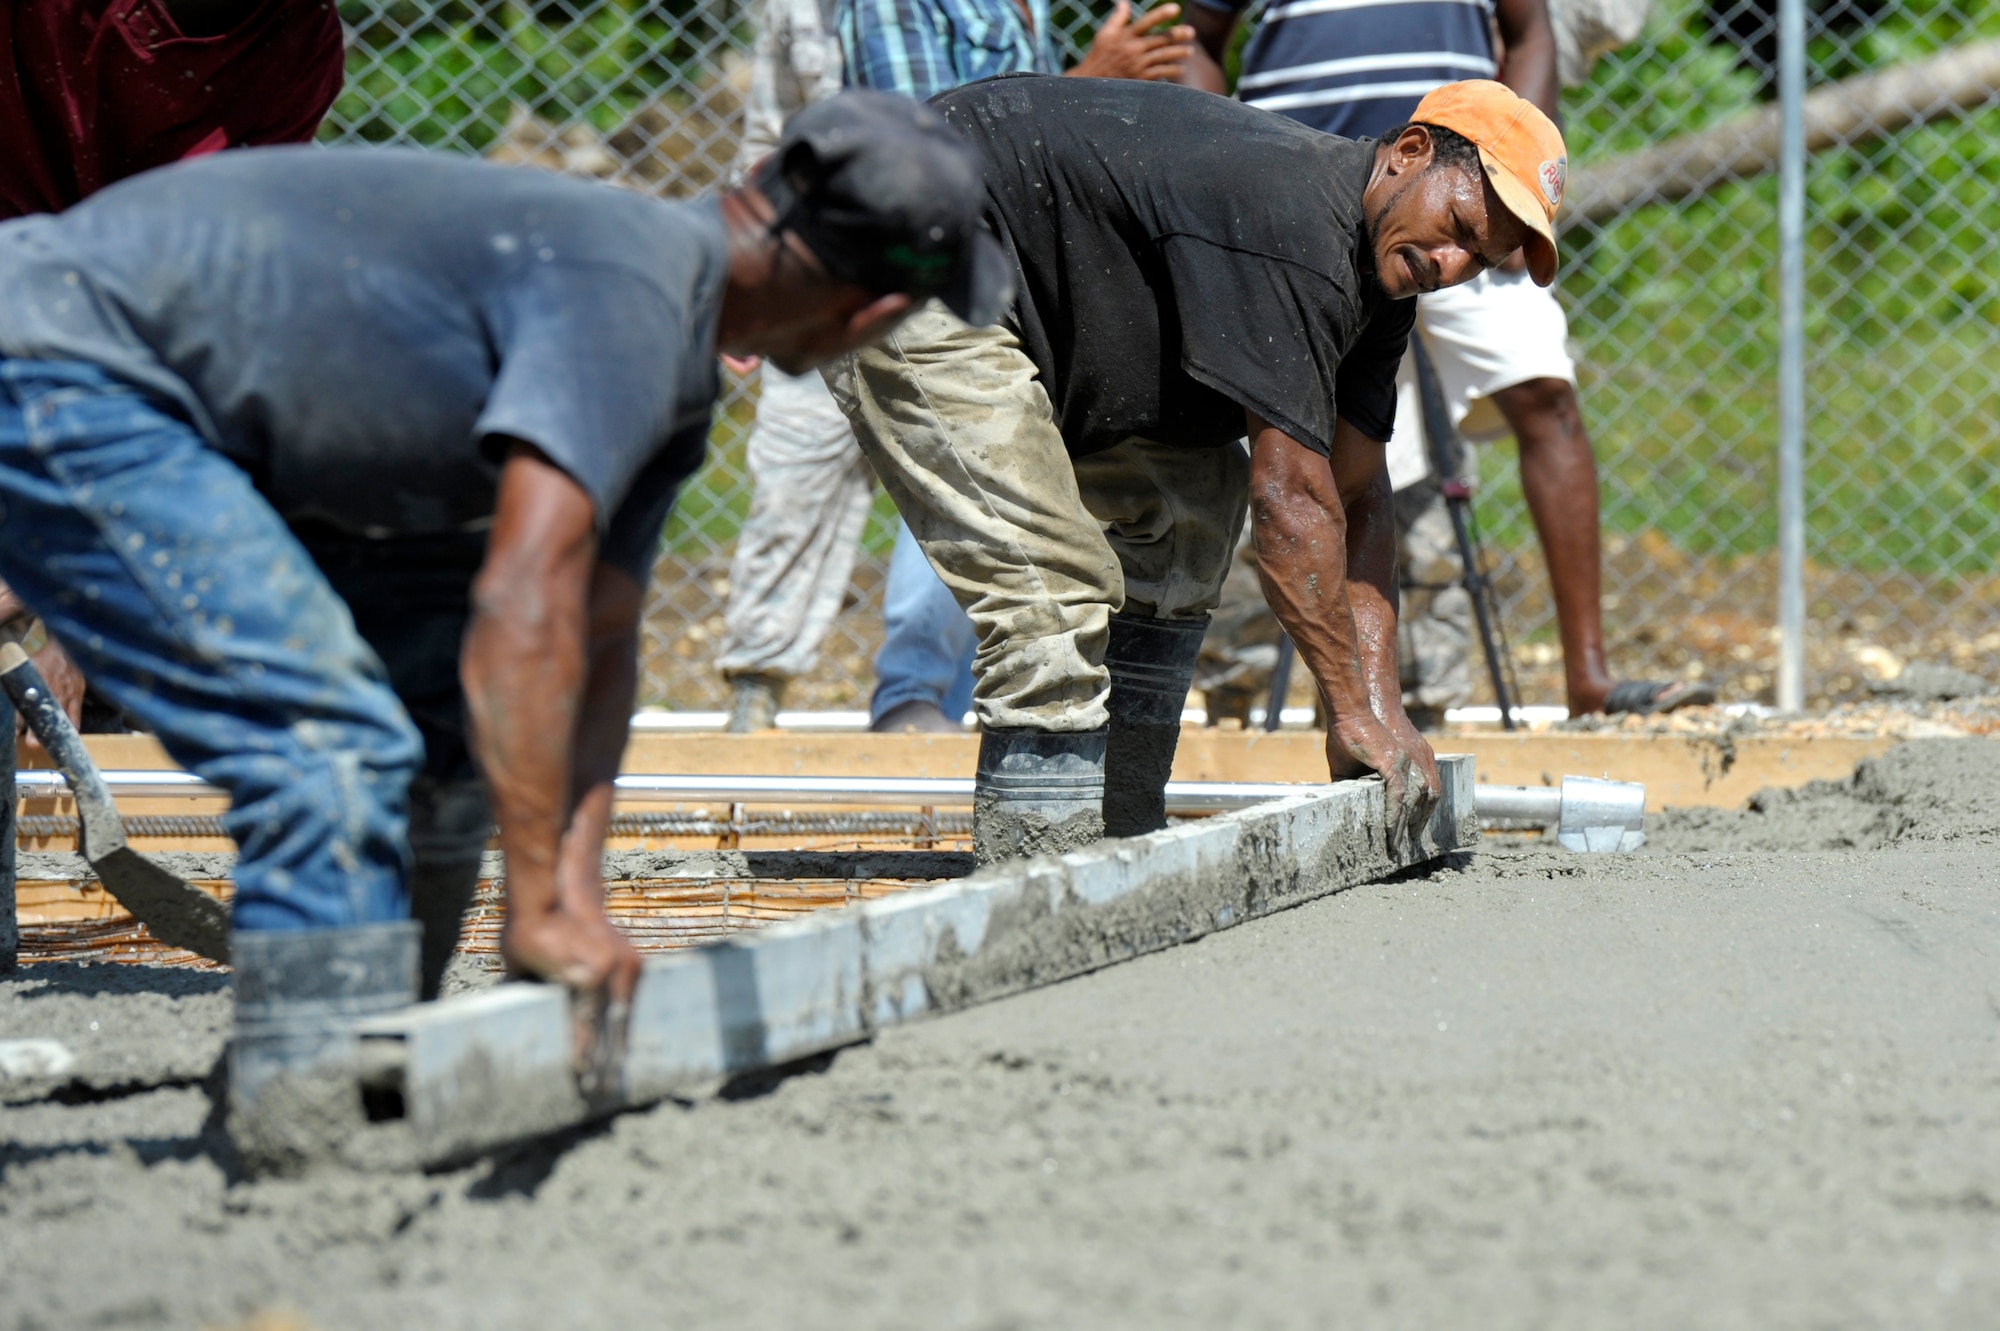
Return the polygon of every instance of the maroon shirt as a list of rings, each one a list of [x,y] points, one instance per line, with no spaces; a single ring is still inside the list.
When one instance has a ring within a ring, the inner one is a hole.
[[[160,0],[0,0],[0,218],[61,210],[114,181],[162,165],[231,147],[309,140],[340,89],[344,74],[342,29],[333,0],[266,0],[226,34],[195,38],[182,35]]]

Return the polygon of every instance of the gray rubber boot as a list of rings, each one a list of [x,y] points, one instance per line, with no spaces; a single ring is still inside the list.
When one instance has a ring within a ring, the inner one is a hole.
[[[412,785],[409,839],[414,859],[410,883],[411,913],[422,929],[421,996],[426,1000],[438,998],[442,981],[456,949],[464,918],[477,891],[482,854],[492,834],[493,820],[483,784],[477,778],[443,782],[420,776]]]
[[[731,708],[725,728],[726,733],[739,734],[756,733],[774,728],[788,681],[784,677],[764,674],[742,674],[731,678],[732,695]]]
[[[975,787],[974,814],[974,855],[978,865],[1042,854],[1058,854],[1097,842],[1105,832],[1102,812],[1107,731],[1063,733],[1018,729],[986,731],[982,736]]]
[[[1112,616],[1104,663],[1111,675],[1109,740],[1105,765],[1104,830],[1108,837],[1140,836],[1166,826],[1165,792],[1180,734],[1182,715],[1209,618],[1168,620],[1123,613]]]
[[[341,1147],[367,1123],[357,1073],[358,1044],[351,1032],[357,1020],[411,1005],[418,994],[420,927],[414,920],[339,929],[237,932],[231,938],[237,1027],[229,1051],[229,1129],[245,1171],[253,1175],[298,1173],[314,1163],[338,1158]]]

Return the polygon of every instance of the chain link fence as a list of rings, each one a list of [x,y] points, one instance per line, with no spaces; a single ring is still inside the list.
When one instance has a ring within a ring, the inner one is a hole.
[[[1808,0],[1807,491],[1808,701],[1853,696],[1906,660],[1936,661],[2000,677],[2000,384],[2000,7],[1969,0]],[[1562,282],[1604,494],[1607,634],[1619,673],[1710,677],[1730,699],[1770,701],[1775,663],[1777,362],[1775,0],[1657,0],[1643,36],[1565,95],[1574,167]],[[341,1],[350,36],[349,81],[322,134],[329,141],[414,144],[593,175],[667,197],[694,195],[719,181],[736,152],[753,14],[740,0]],[[683,495],[654,570],[642,701],[682,709],[721,707],[725,692],[713,669],[731,550],[750,497],[742,450],[754,409],[754,384],[730,383],[719,412],[709,464]],[[1562,701],[1549,587],[1508,444],[1481,450],[1479,505],[1527,702]],[[812,675],[794,685],[790,706],[864,705],[894,513],[878,499],[850,596]],[[1087,42],[1098,16],[1071,3],[1056,18],[1072,54]]]

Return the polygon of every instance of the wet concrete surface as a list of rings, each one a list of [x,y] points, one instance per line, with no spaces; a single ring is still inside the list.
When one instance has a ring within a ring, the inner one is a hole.
[[[1625,858],[1512,848],[1364,888],[1076,981],[907,1029],[790,1075],[652,1111],[449,1175],[235,1181],[198,1064],[218,1053],[228,1000],[211,975],[38,966],[0,984],[0,1037],[49,1034],[76,1044],[75,1084],[0,1110],[0,1327],[239,1325],[257,1310],[296,1309],[315,1328],[667,1325],[751,1327],[1992,1327],[2000,1313],[2000,743],[1900,749],[1852,782],[1782,801],[1786,811],[1660,819],[1649,851]]]

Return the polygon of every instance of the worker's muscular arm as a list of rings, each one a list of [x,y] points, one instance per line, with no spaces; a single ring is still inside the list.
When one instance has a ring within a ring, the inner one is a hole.
[[[1321,688],[1332,718],[1328,739],[1329,767],[1336,779],[1374,770],[1386,781],[1392,837],[1399,838],[1423,827],[1442,791],[1433,753],[1403,712],[1397,661],[1393,514],[1383,446],[1342,421],[1337,423],[1332,458],[1320,455],[1253,413],[1247,413],[1252,468],[1250,510],[1260,578],[1267,600]]]
[[[558,890],[566,909],[581,915],[603,915],[602,856],[615,800],[615,783],[629,732],[638,672],[639,625],[644,587],[626,571],[599,562],[592,575],[588,613],[589,663],[572,752],[574,803],[563,837],[558,865]]]
[[[1179,81],[1188,86],[1226,96],[1228,92],[1225,61],[1239,21],[1239,13],[1215,9],[1193,2],[1187,8],[1187,25],[1193,30],[1195,42]]]
[[[1499,0],[1494,14],[1504,49],[1498,79],[1524,99],[1537,106],[1556,123],[1560,123],[1558,63],[1555,38],[1545,0]]]
[[[1545,0],[1498,0],[1495,17],[1501,40],[1500,65],[1497,78],[1560,125],[1558,60],[1554,33]],[[1495,266],[1498,271],[1514,274],[1526,273],[1526,253],[1519,249]]]
[[[580,864],[586,848],[599,855],[617,760],[607,716],[616,709],[621,729],[628,719],[632,668],[593,659],[609,646],[632,641],[617,620],[636,600],[599,571],[592,499],[578,484],[531,445],[516,442],[503,465],[486,560],[476,580],[461,666],[471,723],[471,743],[491,791],[507,861],[507,918],[502,951],[513,969],[562,982],[587,993],[628,999],[638,973],[638,955],[604,915],[594,864],[586,875]]]

